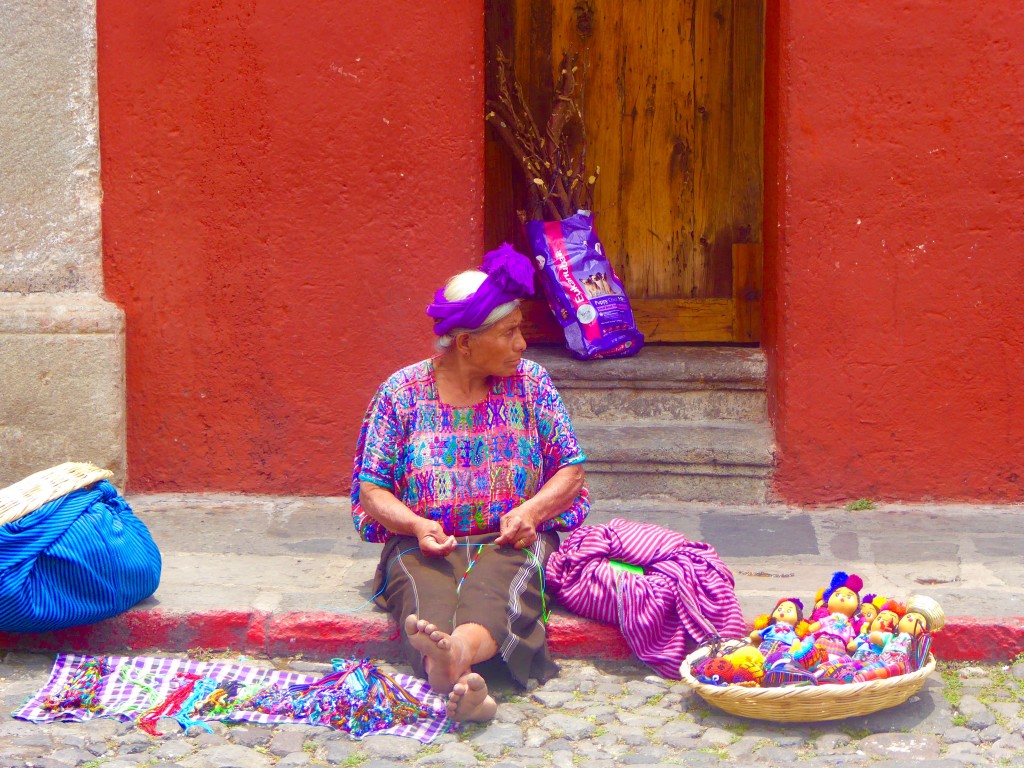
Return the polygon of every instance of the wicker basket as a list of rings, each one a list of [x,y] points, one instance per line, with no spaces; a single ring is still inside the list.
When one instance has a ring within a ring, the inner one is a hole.
[[[697,650],[685,659],[681,667],[682,679],[707,702],[731,714],[755,719],[786,722],[805,722],[833,720],[864,715],[901,704],[922,688],[928,676],[935,668],[935,657],[929,653],[927,664],[917,671],[896,677],[859,683],[812,686],[788,686],[768,688],[750,688],[732,685],[717,686],[700,683],[692,675],[691,666],[708,654],[708,648]]]
[[[101,480],[113,478],[112,472],[87,463],[77,463],[69,462],[36,473],[12,485],[0,490],[0,526],[17,520],[48,503],[76,490],[87,487]]]

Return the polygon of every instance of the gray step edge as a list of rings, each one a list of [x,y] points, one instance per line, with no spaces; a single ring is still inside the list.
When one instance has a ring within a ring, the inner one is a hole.
[[[763,352],[759,348],[743,347],[718,347],[654,346],[645,348],[636,356],[624,359],[580,361],[570,357],[564,349],[550,346],[535,346],[527,349],[523,356],[542,365],[549,373],[558,388],[583,387],[622,387],[688,389],[714,387],[748,389],[765,389],[767,366]]]
[[[588,465],[595,469],[609,463],[643,472],[645,467],[664,465],[696,465],[770,468],[774,466],[774,444],[771,429],[766,422],[717,421],[713,422],[689,421],[668,422],[642,421],[622,423],[597,423],[583,420],[573,423],[579,441],[589,458]]]

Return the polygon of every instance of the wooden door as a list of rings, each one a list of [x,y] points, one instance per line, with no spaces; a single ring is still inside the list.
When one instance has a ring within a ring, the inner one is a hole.
[[[488,99],[494,96],[496,50],[501,49],[510,60],[537,118],[545,122],[550,111],[553,75],[564,51],[579,51],[586,64],[583,101],[589,163],[601,167],[594,203],[596,229],[618,274],[623,279],[639,325],[649,341],[755,341],[759,338],[760,248],[762,217],[764,0],[486,0]],[[485,232],[489,248],[507,239],[527,248],[516,214],[525,184],[503,143],[486,129]],[[533,340],[560,340],[561,332],[538,301],[526,310]]]

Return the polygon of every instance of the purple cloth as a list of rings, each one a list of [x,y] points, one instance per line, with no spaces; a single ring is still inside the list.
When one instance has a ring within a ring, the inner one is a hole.
[[[444,297],[444,287],[435,292],[434,301],[426,309],[427,314],[435,319],[434,334],[441,336],[456,328],[475,329],[481,326],[491,312],[500,305],[533,294],[534,268],[528,257],[515,251],[510,244],[504,243],[499,248],[485,254],[481,268],[488,276],[477,290],[466,298],[451,302]]]
[[[685,536],[656,525],[613,519],[608,525],[584,526],[572,533],[548,560],[545,573],[547,588],[563,606],[582,616],[618,625],[635,656],[666,678],[679,679],[682,660],[698,643],[715,634],[725,638],[741,638],[745,633],[745,623],[735,593],[733,575],[710,544],[688,540]],[[643,576],[611,567],[610,560],[643,566]]]

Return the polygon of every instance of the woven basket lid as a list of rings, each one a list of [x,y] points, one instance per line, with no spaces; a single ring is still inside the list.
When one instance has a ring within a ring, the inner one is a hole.
[[[88,463],[68,462],[33,474],[14,484],[0,490],[0,526],[17,520],[49,502],[75,491],[89,486],[101,480],[113,478],[112,472]]]
[[[932,632],[938,631],[944,626],[945,620],[945,614],[938,602],[930,597],[922,595],[915,595],[909,598],[907,605],[907,612],[912,612],[917,613],[924,617],[928,624],[928,630]]]

